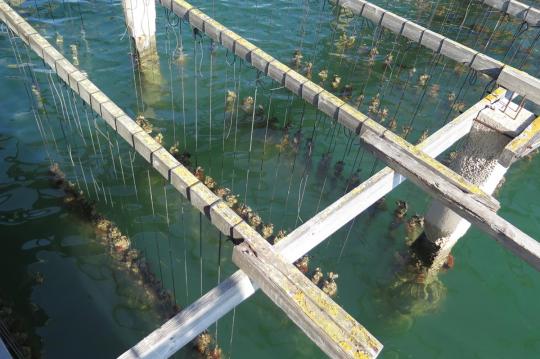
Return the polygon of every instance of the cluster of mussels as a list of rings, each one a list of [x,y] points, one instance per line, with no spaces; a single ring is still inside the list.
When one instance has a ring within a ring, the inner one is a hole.
[[[204,331],[195,339],[194,344],[195,349],[203,358],[210,359],[221,359],[222,355],[222,350],[219,346],[215,341],[212,336],[208,331]]]
[[[16,314],[11,304],[1,299],[0,300],[0,340],[3,339],[8,346],[13,352],[15,354],[22,359],[28,359],[40,357],[39,353],[36,351],[32,351],[31,343],[29,336],[25,330],[22,320]]]
[[[316,267],[315,270],[310,273],[309,267],[309,263],[310,259],[309,256],[305,255],[295,262],[295,266],[305,275],[309,277],[313,283],[319,287],[324,293],[333,298],[337,293],[337,284],[335,280],[338,278],[338,274],[331,272],[327,273],[326,279],[320,267]]]
[[[119,269],[127,271],[135,278],[137,283],[144,287],[144,292],[148,301],[157,307],[159,314],[165,318],[169,318],[179,311],[179,307],[175,302],[170,292],[163,288],[162,284],[152,272],[149,265],[142,255],[140,251],[132,247],[129,237],[121,232],[119,228],[111,221],[97,211],[94,203],[87,198],[82,190],[78,189],[76,185],[67,179],[58,164],[54,163],[50,168],[51,179],[55,186],[61,189],[65,192],[64,203],[69,209],[76,212],[84,219],[91,223],[103,244],[109,248],[111,256],[117,261]]]
[[[266,240],[273,245],[286,237],[287,233],[284,229],[280,229],[274,235],[274,224],[270,223],[264,223],[259,215],[245,203],[241,203],[238,199],[238,195],[231,193],[231,189],[224,187],[220,187],[214,178],[205,174],[203,167],[199,166],[193,170],[194,175],[220,198],[245,221],[261,235]],[[338,276],[332,272],[328,273],[328,277],[322,281],[322,275],[315,281],[313,276],[318,277],[317,271],[321,270],[318,267],[312,277],[312,281],[317,285],[319,285],[326,294],[333,296],[337,293],[337,285],[335,281]],[[303,274],[308,275],[309,258],[307,254],[294,263]],[[175,157],[189,169],[191,163],[186,163],[175,145],[169,150]],[[208,333],[203,333],[206,339],[209,335]]]

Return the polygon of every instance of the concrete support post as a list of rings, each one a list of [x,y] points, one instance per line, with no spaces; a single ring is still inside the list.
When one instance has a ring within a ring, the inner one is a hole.
[[[523,109],[513,115],[508,115],[512,109],[508,108],[506,113],[498,109],[485,109],[479,115],[457,156],[452,162],[449,167],[472,183],[478,186],[488,194],[493,194],[502,181],[508,169],[499,163],[499,159],[506,145],[524,129],[534,118],[533,114]],[[433,200],[426,213],[424,234],[414,246],[421,251],[421,256],[428,265],[428,277],[435,276],[445,263],[453,247],[461,237],[465,235],[471,224],[436,200]]]
[[[134,47],[134,54],[137,60],[138,65],[145,82],[152,84],[157,84],[161,82],[161,78],[159,64],[159,58],[156,46],[156,15],[155,0],[122,0],[126,24],[129,34],[132,39]]]

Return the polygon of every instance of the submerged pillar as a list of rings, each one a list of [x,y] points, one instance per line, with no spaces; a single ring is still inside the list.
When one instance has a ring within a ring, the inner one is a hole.
[[[156,45],[156,12],[154,0],[122,0],[127,29],[133,43],[134,53],[140,72],[146,82],[151,83],[161,83],[161,78],[159,63],[159,58]]]
[[[472,183],[478,186],[488,194],[493,194],[497,188],[503,181],[504,176],[508,169],[499,162],[502,153],[506,145],[524,129],[534,118],[533,114],[524,109],[515,108],[515,104],[511,103],[504,111],[499,109],[487,108],[481,112],[474,123],[470,132],[456,158],[450,163],[449,167]],[[435,276],[446,263],[452,248],[467,231],[471,224],[449,209],[437,200],[432,200],[425,217],[425,224],[424,233],[413,246],[419,256],[428,268],[428,278]]]

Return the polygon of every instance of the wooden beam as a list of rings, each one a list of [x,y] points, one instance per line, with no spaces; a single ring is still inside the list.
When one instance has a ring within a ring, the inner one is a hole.
[[[252,228],[140,127],[55,49],[2,0],[0,0],[0,18],[16,33],[27,40],[33,50],[46,61],[45,53],[54,53],[54,64],[47,63],[73,90],[147,161],[220,230],[226,235],[244,239],[239,250],[234,251],[234,261],[240,268],[257,276],[258,282],[267,295],[328,355],[335,358],[372,358],[377,356],[383,347],[375,338],[316,286],[293,265],[285,261],[260,234]],[[270,275],[260,276],[258,271],[250,267],[255,263],[264,268]]]
[[[499,84],[526,97],[540,106],[540,80],[524,72],[518,70],[449,38],[428,29],[364,0],[337,0],[337,5],[349,10],[355,14],[371,20],[372,22],[403,36],[449,58],[496,79]]]
[[[526,22],[532,26],[540,26],[540,10],[530,5],[514,0],[477,0],[480,2],[491,7],[492,7]]]
[[[519,159],[540,147],[540,117],[537,117],[522,133],[511,141],[504,149],[500,159],[499,163],[505,167],[509,167],[513,163]]]
[[[255,293],[258,288],[243,271],[239,270],[205,295],[176,315],[121,356],[121,359],[146,357],[155,358],[169,357],[239,304]],[[406,178],[386,167],[296,229],[273,247],[290,263],[296,261],[352,219],[358,215],[405,180]],[[419,144],[430,156],[436,157],[450,147],[469,132],[475,119],[481,111],[489,106],[503,108],[508,101],[508,93],[502,89],[498,89],[489,95]]]

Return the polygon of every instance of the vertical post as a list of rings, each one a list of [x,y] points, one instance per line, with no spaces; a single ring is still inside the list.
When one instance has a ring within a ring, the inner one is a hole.
[[[134,52],[140,72],[146,82],[150,84],[160,84],[161,78],[159,64],[159,58],[156,45],[156,9],[154,0],[122,0],[126,24],[128,31],[133,43]]]
[[[535,115],[524,109],[513,111],[509,105],[505,113],[498,109],[486,109],[480,113],[457,156],[451,163],[449,167],[488,194],[493,194],[502,181],[509,167],[501,164],[499,160],[506,146],[515,137],[532,121]],[[459,239],[464,236],[471,224],[438,201],[434,199],[426,212],[424,235],[419,238],[413,247],[428,266],[428,278],[433,278],[445,264],[452,249]]]

